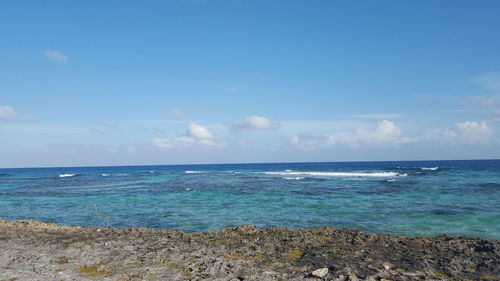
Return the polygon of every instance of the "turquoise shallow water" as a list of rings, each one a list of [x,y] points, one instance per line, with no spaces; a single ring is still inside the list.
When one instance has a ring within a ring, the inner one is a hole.
[[[408,236],[425,236],[447,234],[500,239],[500,160],[476,161],[439,161],[257,164],[161,166],[12,169],[0,169],[0,217],[7,219],[32,219],[65,225],[91,227],[103,226],[103,220],[94,213],[92,204],[97,204],[101,212],[107,215],[113,227],[141,227],[198,232],[217,230],[229,226],[251,224],[260,227],[288,227],[293,228],[326,226],[351,228],[369,232]]]

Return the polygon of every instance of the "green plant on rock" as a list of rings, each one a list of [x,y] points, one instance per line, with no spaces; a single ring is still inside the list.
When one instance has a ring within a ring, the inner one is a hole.
[[[303,250],[299,249],[293,249],[290,253],[290,258],[296,260],[301,259],[305,254],[305,252]]]
[[[83,266],[78,269],[82,274],[82,277],[90,278],[99,277],[107,277],[111,275],[114,271],[112,270],[104,269],[100,269],[96,266]]]
[[[228,239],[217,239],[219,240],[215,240],[215,243],[219,245],[232,245],[236,244],[236,241]]]
[[[481,279],[488,280],[499,280],[500,278],[500,276],[486,275],[484,275],[480,277]]]

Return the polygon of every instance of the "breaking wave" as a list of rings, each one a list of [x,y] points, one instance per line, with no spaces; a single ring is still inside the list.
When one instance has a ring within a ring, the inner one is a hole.
[[[72,174],[66,173],[68,174],[59,174],[58,178],[59,176],[59,178],[72,177],[78,175],[76,174]]]
[[[289,180],[302,180],[305,178],[303,177],[285,177],[282,179]]]
[[[302,176],[325,177],[358,177],[356,178],[363,177],[398,177],[407,176],[407,174],[403,174],[392,172],[311,172],[289,171],[269,171],[263,173],[267,175],[291,176],[295,176],[299,177]]]
[[[428,170],[433,171],[438,170],[439,167],[420,167],[421,170]]]

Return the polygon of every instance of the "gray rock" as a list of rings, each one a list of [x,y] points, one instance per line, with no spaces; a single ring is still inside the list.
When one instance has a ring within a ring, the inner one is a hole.
[[[316,277],[323,278],[329,273],[329,269],[327,268],[321,268],[314,270],[312,273],[312,275]]]
[[[402,281],[437,280],[480,280],[482,276],[500,276],[500,240],[494,240],[448,236],[409,238],[370,234],[344,229],[321,228],[293,230],[282,228],[260,229],[248,226],[235,227],[213,232],[190,234],[178,231],[162,231],[143,229],[93,229],[64,227],[33,221],[7,221],[0,219],[0,280],[32,280],[41,281],[64,280],[133,280],[140,276],[150,281],[215,280],[274,281],[278,280],[297,281],[311,281],[313,276],[332,281],[367,280],[398,280]],[[298,247],[305,254],[298,259],[289,254]],[[311,273],[312,269],[327,271],[326,275]],[[319,268],[329,265],[329,270]]]
[[[386,270],[388,270],[392,268],[392,264],[388,263],[389,262],[384,262],[382,265],[382,267]]]

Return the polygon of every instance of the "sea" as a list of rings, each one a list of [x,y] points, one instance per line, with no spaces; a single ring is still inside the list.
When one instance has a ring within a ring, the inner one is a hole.
[[[411,237],[440,235],[444,234],[495,239],[500,239],[500,160],[467,160],[463,161],[423,161],[241,164],[140,166],[35,168],[0,169],[0,217],[9,220],[35,220],[69,226],[100,227],[112,226],[118,228],[145,227],[155,229],[178,230],[195,233],[219,230],[229,226],[252,225],[262,228],[283,227],[296,229],[327,226],[335,228],[347,228],[372,233]]]

